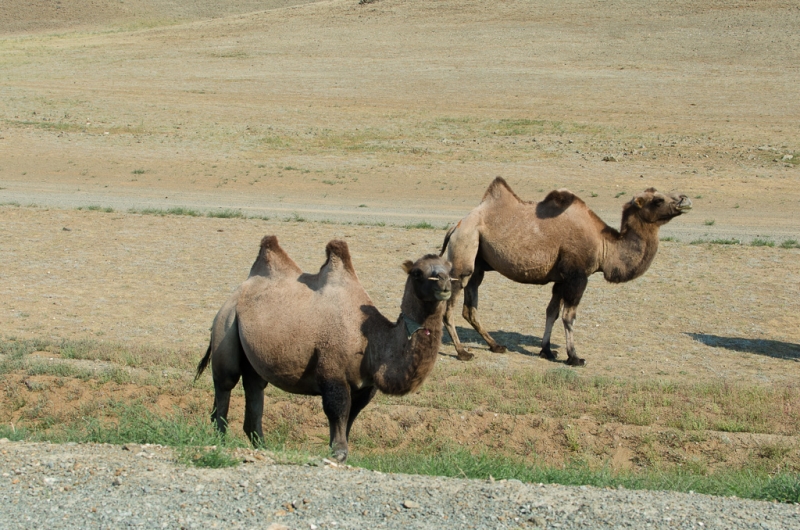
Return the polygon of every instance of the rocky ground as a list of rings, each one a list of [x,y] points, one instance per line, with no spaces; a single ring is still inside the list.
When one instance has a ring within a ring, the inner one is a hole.
[[[279,530],[351,528],[418,529],[465,528],[488,529],[541,528],[577,529],[581,528],[784,529],[800,527],[800,506],[691,494],[529,484],[513,480],[469,480],[380,473],[322,461],[304,465],[277,465],[268,453],[241,450],[242,465],[215,470],[178,465],[172,450],[158,446],[73,444],[61,445],[13,443],[0,439],[0,501],[4,528],[253,528]]]

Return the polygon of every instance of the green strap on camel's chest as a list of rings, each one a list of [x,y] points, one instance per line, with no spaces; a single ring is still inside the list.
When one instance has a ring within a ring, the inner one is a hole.
[[[424,329],[422,325],[409,318],[404,314],[400,313],[404,321],[407,332],[407,337],[409,341],[415,333],[421,329]]]

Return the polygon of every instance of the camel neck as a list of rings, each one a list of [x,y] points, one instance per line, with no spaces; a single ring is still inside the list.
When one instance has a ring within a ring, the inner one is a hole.
[[[441,302],[433,304],[433,311],[426,314],[415,311],[408,311],[404,300],[403,311],[394,324],[388,324],[369,338],[367,355],[368,354],[371,376],[377,388],[386,394],[403,395],[413,391],[419,387],[433,368],[438,354],[442,333],[442,320],[446,303]]]
[[[615,283],[630,281],[640,276],[646,272],[653,260],[658,250],[658,226],[651,223],[644,223],[634,216],[624,217],[621,230],[616,237],[608,238],[604,241],[602,270],[606,280]]]

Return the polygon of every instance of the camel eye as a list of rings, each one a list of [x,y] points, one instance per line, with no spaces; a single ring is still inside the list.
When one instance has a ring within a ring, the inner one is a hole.
[[[664,199],[659,197],[657,197],[653,199],[652,204],[655,206],[659,206],[664,203]]]

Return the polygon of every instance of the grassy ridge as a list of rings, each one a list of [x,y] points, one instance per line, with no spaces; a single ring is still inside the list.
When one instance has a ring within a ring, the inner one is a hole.
[[[162,444],[177,448],[179,460],[191,464],[215,467],[237,464],[230,452],[248,444],[239,431],[222,438],[212,428],[207,413],[211,384],[207,377],[192,390],[192,379],[198,351],[174,352],[94,341],[8,340],[0,340],[0,386],[1,390],[0,437],[34,441]],[[442,411],[447,414],[484,410],[520,417],[534,413],[562,425],[579,416],[589,415],[601,422],[669,427],[686,442],[703,441],[707,430],[797,435],[800,419],[792,404],[800,401],[797,387],[747,387],[714,382],[688,384],[660,381],[641,382],[582,376],[574,370],[559,368],[542,373],[520,371],[511,374],[473,364],[442,363],[419,393],[400,399],[380,396],[374,401],[385,411],[402,404],[420,411]],[[635,470],[619,470],[589,458],[576,431],[564,428],[562,440],[551,440],[555,444],[566,444],[572,456],[561,465],[546,464],[535,452],[525,457],[479,444],[468,449],[433,431],[421,437],[400,431],[401,449],[395,439],[370,440],[365,423],[352,439],[351,464],[383,471],[476,478],[515,479],[532,482],[686,491],[800,503],[800,479],[795,461],[787,457],[794,449],[777,444],[760,446],[743,465],[718,467],[716,471],[690,460],[680,464],[664,455],[654,454]],[[309,418],[298,408],[317,401],[288,395],[271,388],[267,397],[284,405],[266,408],[264,447],[285,454],[301,454],[300,461],[327,456],[326,439],[309,439],[303,424]],[[91,388],[92,398],[74,407],[53,408],[48,397],[49,389],[70,387]],[[167,410],[158,404],[161,396],[171,396],[182,405]],[[657,444],[643,438],[638,443],[655,453]],[[52,360],[31,353],[52,352]],[[22,382],[30,392],[19,390]]]

